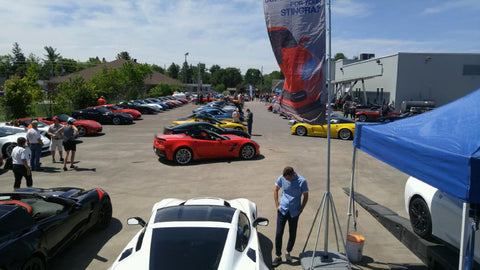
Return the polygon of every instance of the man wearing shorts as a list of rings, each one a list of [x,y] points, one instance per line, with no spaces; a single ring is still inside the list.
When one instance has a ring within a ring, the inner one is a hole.
[[[59,134],[58,130],[59,130],[63,127],[60,123],[59,119],[57,117],[53,117],[54,124],[51,125],[48,130],[48,133],[51,139],[50,149],[52,156],[52,162],[54,163],[56,162],[55,157],[55,151],[58,150],[60,158],[60,162],[64,161],[63,160],[63,136],[61,132]]]
[[[71,152],[71,162],[70,168],[75,168],[74,163],[76,148],[76,143],[75,138],[77,137],[78,133],[78,129],[73,125],[73,121],[69,120],[66,125],[59,129],[58,133],[62,133],[63,135],[63,146],[65,150],[66,154],[65,155],[63,164],[64,164],[63,170],[67,172],[67,168],[66,166],[70,152]]]

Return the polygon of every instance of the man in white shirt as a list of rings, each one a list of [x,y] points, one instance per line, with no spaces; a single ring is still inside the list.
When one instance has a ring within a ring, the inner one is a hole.
[[[51,141],[50,147],[50,151],[52,156],[52,162],[54,163],[56,162],[55,157],[55,150],[58,150],[60,158],[60,162],[63,162],[63,133],[57,131],[63,127],[60,123],[59,119],[55,116],[56,117],[53,117],[54,124],[51,125],[48,130],[48,135],[50,135]]]
[[[42,149],[43,143],[41,139],[41,135],[38,129],[38,120],[34,120],[31,122],[32,128],[27,131],[27,140],[28,140],[31,152],[30,162],[30,166],[32,170],[37,171],[41,171],[40,164],[41,151]]]
[[[14,189],[20,188],[21,181],[22,177],[26,177],[27,187],[32,187],[33,182],[30,167],[28,166],[29,152],[25,147],[26,145],[26,139],[20,136],[17,140],[17,146],[13,149],[11,154],[12,158],[13,169],[15,180],[14,185]]]

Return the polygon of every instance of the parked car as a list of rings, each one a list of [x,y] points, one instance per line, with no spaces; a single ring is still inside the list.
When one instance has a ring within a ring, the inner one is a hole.
[[[142,228],[127,245],[113,264],[110,270],[135,269],[198,269],[241,270],[255,269],[262,270],[268,269],[262,256],[257,229],[258,225],[264,226],[268,225],[268,219],[257,216],[257,207],[255,203],[245,198],[229,200],[224,200],[220,198],[197,198],[186,200],[168,198],[157,202],[152,209],[152,214],[148,222],[138,217],[129,218],[126,222],[130,225],[141,225]]]
[[[193,118],[192,118],[185,120],[180,120],[174,121],[172,122],[172,126],[174,126],[191,122],[207,122],[223,128],[233,128],[238,130],[242,130],[247,133],[247,129],[244,124],[238,123],[236,123],[228,121],[220,121],[212,117],[207,114],[200,114]]]
[[[370,111],[366,110],[357,111],[355,114],[356,119],[361,122],[377,122],[381,116],[381,109],[377,110]],[[400,115],[401,113],[390,110],[389,110],[387,115],[389,116],[394,115]]]
[[[2,152],[3,158],[11,156],[12,150],[17,144],[17,139],[20,137],[26,138],[26,132],[25,128],[19,127],[12,127],[4,126],[0,128],[0,148]],[[50,152],[50,139],[43,135],[41,135],[41,139],[43,143],[42,149],[42,153],[46,153]]]
[[[193,113],[198,115],[203,113],[211,116],[218,120],[228,120],[232,121],[232,114],[234,110],[225,110],[217,108],[205,108],[205,109],[194,111],[196,112]],[[244,112],[240,113],[240,121],[244,121],[244,115],[243,113]]]
[[[415,114],[412,112],[407,112],[399,115],[395,114],[393,115],[381,116],[378,120],[381,122],[390,122],[399,120],[413,116]]]
[[[97,107],[95,108],[89,108],[78,110],[72,111],[72,117],[81,120],[85,119],[94,120],[102,124],[112,124],[116,125],[123,124],[129,124],[133,123],[133,118],[130,114],[120,113],[115,113],[103,107]]]
[[[347,118],[341,117],[331,118],[330,125],[330,136],[334,138],[338,138],[344,140],[348,140],[353,139],[355,131],[355,122]],[[313,125],[305,123],[295,123],[291,128],[291,134],[302,136],[322,136],[326,137],[328,129],[328,124],[320,125]]]
[[[134,109],[138,111],[143,114],[157,114],[160,110],[155,109],[145,104],[141,104],[137,102],[122,102],[116,105],[123,108],[125,108]]]
[[[405,190],[405,204],[406,210],[409,215],[413,231],[422,238],[427,239],[434,237],[459,249],[461,239],[462,217],[463,202],[460,200],[420,180],[413,177],[409,177],[406,183]],[[480,236],[476,232],[475,237],[474,258],[476,262],[480,262]]]
[[[105,191],[99,188],[88,190],[77,188],[53,188],[49,189],[31,188],[25,188],[6,193],[0,193],[0,269],[46,269],[46,264],[52,258],[64,250],[71,243],[91,228],[104,229],[108,227],[112,216],[112,207],[109,196]]]
[[[113,112],[118,113],[125,113],[130,114],[133,118],[133,120],[137,120],[141,118],[141,114],[138,110],[126,108],[123,108],[112,104],[109,104],[105,105],[101,105],[104,107]]]
[[[219,135],[231,134],[247,138],[250,138],[250,135],[245,131],[232,128],[224,128],[218,127],[210,123],[204,122],[192,122],[179,125],[167,127],[164,128],[164,134],[178,134],[187,133],[196,130],[200,131],[201,130],[209,130],[216,133],[221,134]]]
[[[252,159],[260,154],[260,146],[254,141],[247,138],[234,135],[223,135],[207,130],[200,131],[192,131],[185,134],[163,135],[158,135],[154,138],[153,149],[156,154],[162,159],[173,161],[181,165],[187,164],[194,160],[202,159],[225,158],[239,158],[247,160]]]
[[[31,121],[35,119],[38,123],[37,127],[41,134],[47,137],[49,137],[47,133],[48,133],[49,125],[46,124],[40,121],[38,121],[38,118],[19,118],[17,122],[20,127],[28,128],[30,125]]]
[[[62,125],[66,125],[69,120],[73,121],[73,126],[74,124],[77,128],[79,132],[78,136],[95,135],[101,132],[102,132],[103,128],[101,124],[99,122],[92,120],[77,120],[74,118],[66,114],[61,114],[59,115],[55,115],[54,117],[57,117]],[[48,125],[52,125],[54,123],[53,118],[53,117],[39,117],[38,120]]]

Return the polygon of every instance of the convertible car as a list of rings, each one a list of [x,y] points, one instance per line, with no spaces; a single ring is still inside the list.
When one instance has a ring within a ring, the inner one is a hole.
[[[149,106],[145,104],[141,104],[136,102],[122,102],[116,105],[122,108],[134,109],[138,111],[143,114],[156,114],[160,111],[156,109]]]
[[[174,126],[191,122],[207,122],[223,128],[231,128],[239,130],[244,130],[242,131],[247,132],[247,128],[243,124],[239,123],[235,123],[228,121],[220,121],[216,119],[213,117],[207,115],[201,114],[196,117],[186,120],[180,120],[174,121],[172,122],[172,126]]]
[[[257,216],[257,208],[255,203],[243,198],[228,201],[218,198],[194,198],[187,201],[173,198],[168,198],[156,203],[152,209],[152,214],[148,223],[138,217],[132,217],[127,220],[128,225],[139,225],[143,227],[126,246],[112,266],[110,270],[135,269],[197,269],[242,270],[254,269],[263,270],[268,268],[264,262],[257,232],[257,225],[268,226],[268,219]]]
[[[94,135],[99,133],[101,132],[103,128],[101,124],[96,121],[92,120],[77,120],[74,118],[66,114],[62,114],[54,116],[57,117],[62,125],[66,125],[69,120],[72,120],[74,125],[76,126],[79,132],[78,136]],[[54,123],[53,118],[47,117],[39,117],[38,120],[48,125],[50,125]]]
[[[95,108],[89,108],[78,110],[72,111],[72,117],[81,120],[85,119],[94,120],[102,124],[112,124],[116,125],[123,124],[129,124],[133,123],[133,118],[130,114],[122,113],[115,113],[105,108],[101,107]]]
[[[179,125],[167,127],[164,128],[164,134],[176,134],[187,133],[196,130],[200,131],[201,130],[208,130],[212,131],[221,135],[227,134],[231,134],[236,135],[247,138],[250,138],[250,135],[246,132],[242,130],[231,128],[224,128],[218,127],[210,123],[204,122],[192,122]]]
[[[414,232],[422,238],[429,239],[433,236],[459,249],[461,239],[462,217],[463,202],[460,200],[420,180],[413,177],[409,177],[405,187],[405,206],[410,218],[411,225]],[[476,232],[475,237],[474,258],[477,263],[480,263],[480,236]]]
[[[374,122],[379,121],[379,120],[381,116],[381,110],[375,110],[371,111],[365,110],[361,110],[363,111],[357,111],[355,114],[356,119],[361,122]],[[396,115],[400,115],[401,113],[396,112],[389,110],[387,115],[389,116]]]
[[[353,139],[354,134],[355,130],[355,122],[349,119],[341,117],[336,117],[331,119],[330,123],[330,127],[331,137],[338,138],[344,140],[348,140]],[[328,126],[327,124],[321,125],[313,125],[305,123],[295,123],[291,128],[291,133],[295,135],[304,136],[327,136]]]
[[[4,158],[11,156],[12,150],[17,144],[17,139],[20,137],[26,138],[26,131],[24,128],[18,127],[4,126],[0,126],[0,149],[2,154]],[[50,152],[50,139],[43,135],[40,136],[44,145],[42,147],[42,154]]]
[[[72,242],[91,228],[104,229],[108,227],[112,216],[112,205],[108,194],[100,188],[85,190],[78,188],[53,188],[49,189],[25,188],[8,193],[0,193],[0,269],[20,269],[24,270],[37,269],[46,269],[46,265],[50,259],[63,250]]]
[[[158,156],[182,165],[189,164],[192,160],[214,158],[241,158],[247,160],[252,159],[260,154],[260,147],[255,141],[242,137],[234,135],[223,135],[207,130],[200,131],[192,131],[186,134],[163,135],[159,135],[154,138],[153,149]]]

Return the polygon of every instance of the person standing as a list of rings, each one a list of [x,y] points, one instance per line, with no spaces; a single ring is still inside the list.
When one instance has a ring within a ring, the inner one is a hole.
[[[277,223],[275,241],[275,254],[276,256],[272,263],[273,266],[278,266],[282,261],[282,245],[283,235],[286,223],[288,222],[289,232],[289,236],[285,255],[287,263],[292,261],[290,253],[292,251],[296,238],[297,228],[299,217],[308,202],[308,187],[306,179],[296,173],[292,167],[288,166],[284,168],[282,175],[281,174],[276,181],[273,194],[275,204],[277,211]],[[282,188],[282,194],[279,201],[278,191]]]
[[[33,183],[31,170],[28,165],[29,153],[26,148],[26,139],[23,137],[19,137],[17,140],[17,145],[12,151],[11,157],[12,157],[13,170],[15,182],[14,183],[14,189],[20,188],[22,178],[25,177],[27,185],[27,187],[32,187]]]
[[[75,138],[77,137],[78,133],[78,129],[73,125],[73,121],[69,120],[66,125],[59,129],[58,133],[62,132],[63,136],[63,146],[65,151],[65,155],[63,163],[64,165],[63,170],[67,172],[67,167],[66,167],[68,160],[70,152],[71,152],[70,168],[75,168],[74,163],[75,156],[76,150],[76,143]]]
[[[106,103],[106,98],[105,100],[104,96],[101,96],[97,101],[98,106],[105,105]]]
[[[40,160],[43,143],[42,139],[41,138],[41,134],[38,129],[38,121],[34,119],[31,123],[32,128],[27,131],[27,140],[28,140],[31,152],[30,163],[31,170],[36,171],[41,171],[40,164]]]
[[[235,109],[232,113],[232,118],[234,123],[240,123],[240,115],[239,110],[240,109],[236,108]]]
[[[57,149],[59,153],[60,161],[61,163],[63,160],[63,135],[60,133],[58,133],[58,130],[63,127],[60,123],[59,119],[55,116],[56,117],[53,117],[54,124],[51,125],[48,130],[48,133],[51,139],[50,149],[52,157],[52,162],[54,163],[56,162],[55,157],[55,150]]]
[[[253,114],[249,108],[248,107],[246,111],[247,113],[246,119],[247,123],[248,133],[250,136],[252,133],[253,118]]]

